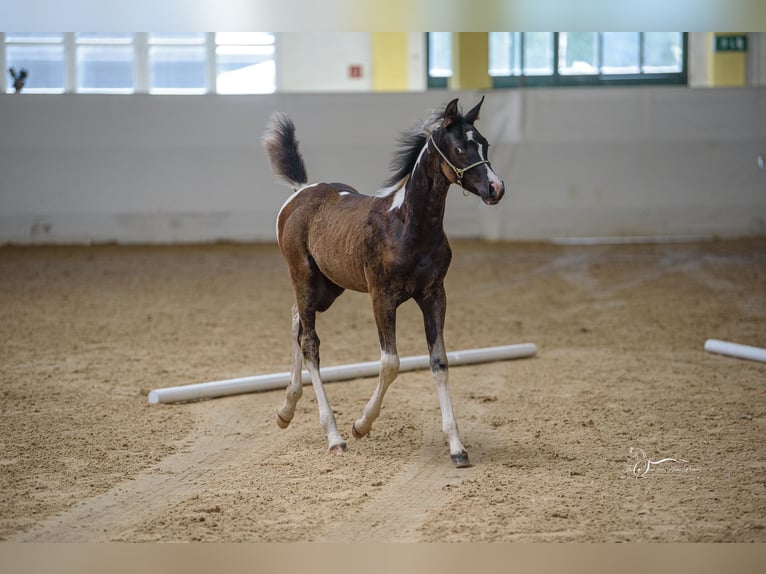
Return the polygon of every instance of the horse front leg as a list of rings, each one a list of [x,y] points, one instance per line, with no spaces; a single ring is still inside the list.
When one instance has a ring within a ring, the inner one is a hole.
[[[451,459],[456,467],[461,468],[470,466],[468,455],[459,437],[458,426],[455,418],[450,396],[448,384],[448,361],[443,339],[443,330],[446,311],[446,295],[442,285],[427,296],[416,299],[423,315],[426,338],[428,345],[431,369],[436,388],[442,416],[442,429],[448,441]]]
[[[379,416],[383,399],[388,388],[398,375],[400,363],[396,347],[396,310],[397,306],[395,302],[373,295],[373,307],[375,320],[378,330],[381,352],[381,364],[378,383],[370,399],[364,408],[362,416],[352,424],[352,433],[355,438],[361,438],[368,434],[371,429],[373,423]]]

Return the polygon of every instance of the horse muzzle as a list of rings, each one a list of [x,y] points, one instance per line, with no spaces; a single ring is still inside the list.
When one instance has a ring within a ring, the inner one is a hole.
[[[498,179],[497,181],[491,181],[488,190],[486,194],[479,194],[483,202],[488,205],[496,205],[502,198],[504,196],[505,190],[504,182]]]

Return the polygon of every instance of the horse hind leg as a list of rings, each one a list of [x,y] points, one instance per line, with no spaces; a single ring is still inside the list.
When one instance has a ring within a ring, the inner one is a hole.
[[[297,305],[293,305],[292,310],[292,355],[291,378],[290,382],[287,388],[284,402],[277,414],[277,423],[280,428],[284,429],[288,427],[294,416],[296,406],[303,393],[302,371],[303,361],[303,357],[301,347],[301,325]]]
[[[319,339],[314,329],[315,313],[312,312],[301,314],[301,322],[303,326],[302,349],[303,358],[310,376],[318,405],[320,423],[326,433],[329,452],[345,452],[347,448],[346,442],[338,432],[335,417],[328,401],[320,375],[319,360]]]
[[[293,367],[291,384],[295,383],[300,377],[300,363],[299,352],[308,371],[318,405],[320,423],[326,434],[330,452],[345,452],[347,447],[346,442],[338,432],[334,414],[331,408],[320,376],[319,339],[315,330],[316,313],[327,310],[343,290],[321,274],[309,257],[309,280],[296,283],[296,310],[300,337],[294,337],[296,341],[300,340],[299,348],[293,347]]]

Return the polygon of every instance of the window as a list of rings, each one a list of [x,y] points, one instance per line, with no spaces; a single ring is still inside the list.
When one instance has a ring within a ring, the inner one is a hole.
[[[23,89],[24,93],[62,93],[66,92],[116,94],[142,93],[161,94],[201,94],[205,93],[242,94],[271,93],[276,89],[275,36],[270,33],[99,33],[86,32],[66,33],[0,33],[0,63],[4,69],[0,78],[0,88],[10,93],[14,91],[13,80],[6,70],[27,70],[28,76]]]
[[[558,54],[558,72],[563,75],[593,75],[598,74],[601,67],[599,45],[599,35],[595,33],[569,32],[560,32],[558,36],[559,45]]]
[[[540,32],[529,33],[521,34],[522,38],[519,45],[523,46],[521,58],[523,63],[523,75],[532,76],[546,76],[552,74],[554,70],[553,66],[554,52],[554,33]]]
[[[64,93],[66,86],[66,75],[64,33],[50,34],[32,33],[5,33],[5,62],[2,73],[6,74],[11,67],[18,74],[22,69],[28,72],[24,87],[24,92],[35,93]],[[6,92],[10,93],[14,91],[13,80],[7,75]]]
[[[489,74],[492,78],[494,87],[537,86],[658,84],[686,84],[686,34],[673,32],[649,33],[627,32],[489,32]],[[446,87],[447,81],[437,82],[433,75],[435,64],[434,51],[430,49],[429,54],[429,87]],[[446,51],[451,38],[449,33],[432,33],[428,35],[431,48],[431,36],[440,35],[441,50]],[[448,69],[441,65],[437,67],[442,78],[452,74],[450,59]]]
[[[602,71],[606,74],[639,74],[641,69],[640,66],[641,61],[640,52],[640,34],[635,32],[619,33],[612,32],[603,34],[603,56]]]
[[[223,94],[246,94],[271,93],[275,91],[274,35],[266,33],[215,33],[216,51],[216,84],[217,92]]]
[[[133,43],[133,33],[75,33],[76,69],[76,91],[84,93],[131,93],[135,91],[135,53]]]
[[[447,32],[436,32],[428,34],[428,87],[447,87],[448,78],[452,75],[452,56],[451,33]]]
[[[147,37],[148,69],[148,91],[153,94],[206,93],[208,84],[207,73],[207,33],[149,33]]]

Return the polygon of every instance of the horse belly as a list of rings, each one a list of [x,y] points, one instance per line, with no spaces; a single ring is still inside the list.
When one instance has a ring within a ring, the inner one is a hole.
[[[362,292],[368,292],[364,270],[364,243],[361,230],[350,228],[346,222],[333,218],[324,222],[320,219],[315,221],[309,235],[309,252],[322,273],[336,284],[345,289]]]
[[[355,246],[337,244],[328,249],[312,249],[312,257],[323,274],[334,283],[345,289],[361,292],[368,292],[362,261],[362,257]]]

